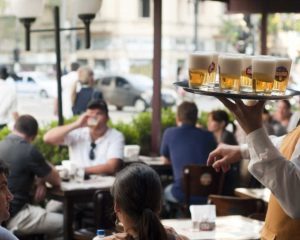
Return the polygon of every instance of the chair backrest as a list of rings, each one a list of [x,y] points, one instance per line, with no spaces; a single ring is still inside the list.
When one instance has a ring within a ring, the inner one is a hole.
[[[209,194],[221,194],[223,186],[224,178],[223,174],[214,170],[211,166],[202,165],[198,165],[186,165],[183,170],[183,187],[185,195],[185,203],[187,208],[190,204],[190,196],[208,197]]]
[[[246,198],[233,197],[229,196],[215,195],[209,195],[208,198],[208,202],[212,204],[216,205],[216,212],[217,216],[236,215],[248,216],[259,213],[261,214],[265,214],[266,208],[265,204],[262,200],[258,199]]]

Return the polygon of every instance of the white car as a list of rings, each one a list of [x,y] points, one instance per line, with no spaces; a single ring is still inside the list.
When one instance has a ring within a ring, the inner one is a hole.
[[[49,78],[45,73],[41,72],[20,72],[12,76],[13,79],[16,85],[17,93],[22,95],[39,96],[43,98],[54,97],[56,96],[57,86],[56,80]]]

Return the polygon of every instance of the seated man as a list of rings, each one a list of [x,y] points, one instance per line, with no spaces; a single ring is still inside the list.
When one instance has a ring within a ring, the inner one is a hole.
[[[71,162],[77,166],[84,168],[86,174],[115,174],[120,167],[123,156],[124,140],[123,134],[114,129],[109,128],[107,124],[109,117],[107,104],[102,100],[92,100],[89,104],[86,112],[78,118],[78,120],[72,123],[54,128],[47,132],[43,138],[46,143],[58,145],[61,144],[69,146],[69,154]]]
[[[9,205],[13,198],[13,196],[9,190],[8,187],[7,179],[8,173],[8,169],[5,165],[1,159],[0,162],[0,224],[4,221],[8,220],[9,216],[10,216],[9,209]],[[0,227],[0,239],[3,240],[17,240],[17,238],[9,231],[1,226]]]
[[[215,149],[217,145],[215,140],[213,134],[205,130],[196,127],[196,125],[198,114],[198,110],[196,104],[191,102],[184,102],[179,105],[176,116],[177,127],[172,127],[166,130],[163,135],[161,147],[161,154],[166,164],[172,164],[174,183],[166,187],[165,192],[165,200],[172,202],[183,202],[184,198],[182,183],[183,169],[185,165],[192,164],[201,164],[206,165],[207,158],[210,152]],[[206,199],[192,198],[191,202],[205,203]]]
[[[45,160],[41,153],[31,144],[38,132],[38,124],[35,118],[29,115],[23,115],[18,118],[15,124],[13,132],[0,142],[0,158],[9,166],[10,174],[8,177],[8,185],[10,190],[15,197],[11,202],[10,212],[11,216],[7,223],[7,228],[17,234],[32,234],[39,233],[47,235],[47,239],[61,239],[63,232],[63,217],[61,214],[48,212],[42,207],[31,205],[31,191],[37,179],[37,184],[34,199],[37,202],[41,201],[45,196],[46,191],[45,182],[49,182],[52,186],[60,186],[60,178],[57,171],[48,163]]]

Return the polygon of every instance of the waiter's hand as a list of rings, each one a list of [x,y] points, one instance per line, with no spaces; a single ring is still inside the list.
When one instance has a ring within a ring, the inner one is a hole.
[[[244,102],[240,99],[233,99],[232,101],[224,97],[218,97],[218,98],[235,116],[240,125],[246,133],[247,134],[263,126],[262,119],[262,115],[265,103],[265,100],[260,100],[255,104],[250,106],[243,103]]]
[[[207,165],[212,166],[218,173],[221,169],[223,172],[227,172],[230,169],[230,165],[239,161],[242,159],[241,150],[240,152],[240,147],[235,145],[229,145],[220,143],[218,146],[215,150],[210,153],[207,161]]]

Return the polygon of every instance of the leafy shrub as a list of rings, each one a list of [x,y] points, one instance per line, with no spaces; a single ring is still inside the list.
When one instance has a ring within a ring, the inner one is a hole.
[[[151,151],[151,132],[152,112],[142,112],[134,117],[131,123],[127,123],[119,122],[115,123],[109,122],[109,126],[118,130],[124,134],[125,140],[125,144],[137,144],[141,146],[141,154],[145,155],[149,155]],[[37,137],[34,142],[35,146],[42,152],[45,158],[54,164],[60,164],[61,161],[65,159],[69,159],[67,147],[62,147],[50,145],[43,142],[43,138],[44,134],[52,128],[58,126],[57,121],[53,121],[48,125],[40,129]],[[176,115],[170,108],[162,110],[161,119],[162,126],[161,133],[162,135],[166,128],[176,125]],[[199,121],[201,125],[205,127],[207,124],[208,112],[202,112]],[[5,128],[0,131],[0,140],[4,139],[10,132],[9,128]],[[65,121],[66,124],[75,121],[78,117],[74,117]]]

